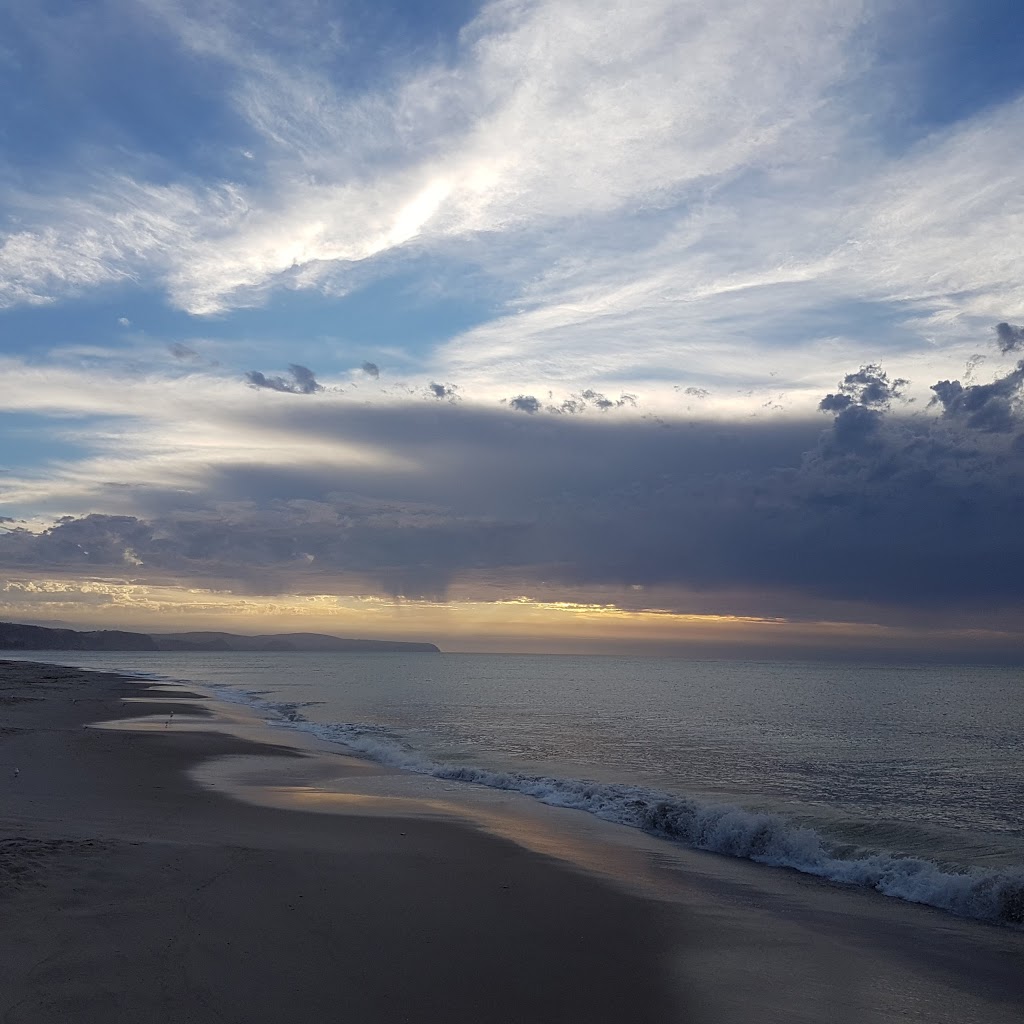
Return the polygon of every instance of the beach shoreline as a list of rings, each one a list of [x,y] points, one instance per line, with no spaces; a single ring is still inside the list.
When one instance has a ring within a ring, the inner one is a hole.
[[[0,663],[4,724],[1,760],[5,776],[0,861],[0,1018],[8,1024],[57,1022],[358,1020],[363,1021],[653,1021],[687,1019],[669,979],[674,943],[672,919],[656,907],[504,840],[451,823],[390,816],[330,816],[252,806],[201,788],[187,777],[188,766],[226,753],[295,757],[286,747],[259,745],[214,732],[174,730],[135,732],[85,728],[91,723],[140,715],[202,713],[202,702],[126,703],[121,698],[140,695],[147,681],[33,663]]]
[[[495,794],[465,786],[440,810],[422,798],[422,778],[353,758],[303,733],[270,728],[258,717],[178,684],[28,661],[0,663],[0,772],[5,797],[0,821],[0,1021],[295,1021],[350,1018],[362,1021],[670,1021],[718,1024],[765,1022],[1016,1022],[1024,1008],[1024,932],[986,925],[779,869],[681,848],[578,812],[545,807],[516,794],[501,797],[535,809],[522,816],[505,804],[497,817],[478,812]],[[612,832],[629,856],[598,857]],[[421,811],[393,794],[420,793]]]

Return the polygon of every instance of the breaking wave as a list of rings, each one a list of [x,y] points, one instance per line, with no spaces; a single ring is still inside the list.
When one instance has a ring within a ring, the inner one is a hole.
[[[262,695],[216,687],[218,697],[245,703],[278,716],[277,725],[306,731],[375,762],[436,778],[522,793],[549,805],[585,811],[595,816],[700,850],[744,859],[771,866],[788,868],[835,882],[869,888],[888,896],[933,907],[961,916],[1012,926],[1024,926],[1024,865],[998,869],[943,865],[921,858],[833,843],[814,829],[797,825],[781,816],[630,785],[545,776],[436,762],[405,745],[384,727],[364,724],[321,724],[307,721],[299,710],[307,704],[275,703],[261,699]]]

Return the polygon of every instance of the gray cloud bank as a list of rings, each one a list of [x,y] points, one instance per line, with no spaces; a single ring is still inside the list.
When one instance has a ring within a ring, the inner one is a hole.
[[[666,423],[632,417],[527,416],[448,402],[387,407],[328,402],[286,403],[259,410],[259,426],[291,439],[338,440],[386,453],[388,458],[326,470],[322,465],[211,467],[199,492],[111,488],[106,513],[64,518],[39,534],[15,527],[0,535],[0,564],[10,570],[95,571],[112,568],[134,579],[214,580],[249,592],[366,593],[438,598],[474,580],[512,595],[545,588],[679,588],[691,593],[763,594],[762,615],[781,594],[812,617],[816,601],[857,602],[907,610],[1024,610],[1024,430],[1024,362],[991,384],[936,383],[934,408],[913,412],[896,401],[904,383],[871,364],[849,375],[822,402],[818,420]]]

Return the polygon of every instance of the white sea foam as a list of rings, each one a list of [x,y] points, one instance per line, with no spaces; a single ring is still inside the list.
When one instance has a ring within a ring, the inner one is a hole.
[[[276,716],[272,724],[299,729],[345,747],[347,751],[390,766],[433,777],[522,793],[547,804],[586,811],[607,820],[697,849],[795,870],[836,882],[872,888],[881,894],[935,907],[961,916],[1016,926],[1024,925],[1024,865],[998,869],[940,865],[926,859],[835,844],[813,829],[797,825],[781,816],[630,785],[544,776],[472,766],[440,763],[405,745],[387,729],[376,725],[309,722],[299,709],[311,705],[265,701],[260,694],[216,686],[218,697],[253,706]]]

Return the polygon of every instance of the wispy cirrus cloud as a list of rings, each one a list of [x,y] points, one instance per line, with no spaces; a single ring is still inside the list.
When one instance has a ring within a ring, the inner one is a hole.
[[[884,30],[885,3],[720,4],[527,2],[486,4],[444,57],[428,51],[357,92],[339,87],[333,65],[351,44],[344,20],[324,23],[320,12],[286,25],[269,7],[151,1],[144,6],[154,27],[195,58],[226,69],[224,100],[259,142],[243,177],[152,184],[143,173],[109,176],[102,151],[82,176],[43,182],[51,194],[24,189],[8,198],[21,223],[0,249],[0,303],[42,302],[133,281],[162,287],[175,305],[201,316],[267,303],[276,290],[343,292],[367,280],[352,268],[388,275],[403,252],[461,258],[497,280],[509,301],[501,316],[452,339],[432,355],[431,370],[501,398],[511,381],[527,395],[543,388],[666,389],[677,383],[710,391],[710,406],[727,413],[744,404],[810,407],[839,360],[876,359],[900,351],[913,378],[933,376],[930,348],[967,345],[981,324],[1010,317],[1024,302],[1015,268],[1020,199],[1011,168],[1024,113],[1018,99],[896,151],[872,134],[871,98],[885,76],[862,29]]]
[[[1024,101],[1015,101],[894,158],[879,158],[853,175],[839,167],[841,148],[815,167],[749,173],[745,179],[722,184],[712,200],[666,213],[658,232],[633,244],[626,260],[612,237],[590,236],[584,260],[579,236],[549,241],[547,267],[523,290],[518,309],[453,339],[438,355],[448,372],[467,378],[516,381],[530,387],[559,373],[571,378],[589,366],[597,385],[683,375],[709,386],[779,370],[788,390],[803,389],[809,397],[826,384],[837,359],[883,358],[896,352],[916,378],[933,373],[935,347],[954,350],[965,360],[981,327],[1024,305],[1016,263],[1015,229],[1024,211],[1009,152],[1024,135]]]
[[[269,49],[278,36],[259,32],[234,4],[200,9],[155,2],[149,8],[185,48],[232,68],[231,97],[238,113],[267,143],[259,183],[246,187],[230,181],[162,189],[137,179],[83,190],[57,208],[59,227],[43,219],[20,232],[10,276],[18,277],[17,250],[42,247],[50,271],[43,276],[22,265],[22,292],[38,298],[132,271],[162,281],[175,303],[202,315],[256,300],[253,294],[275,283],[294,287],[315,283],[332,265],[364,260],[408,243],[502,230],[523,230],[568,217],[676,201],[685,186],[785,153],[794,126],[807,123],[849,64],[842,45],[862,16],[858,8],[826,1],[808,4],[731,5],[728,13],[685,9],[664,0],[626,6],[608,1],[599,9],[576,3],[492,4],[464,31],[455,67],[437,64],[415,67],[374,94],[341,96],[321,70],[300,71]],[[94,269],[85,281],[71,269],[85,239]],[[746,72],[752,60],[765,70],[754,82]]]

